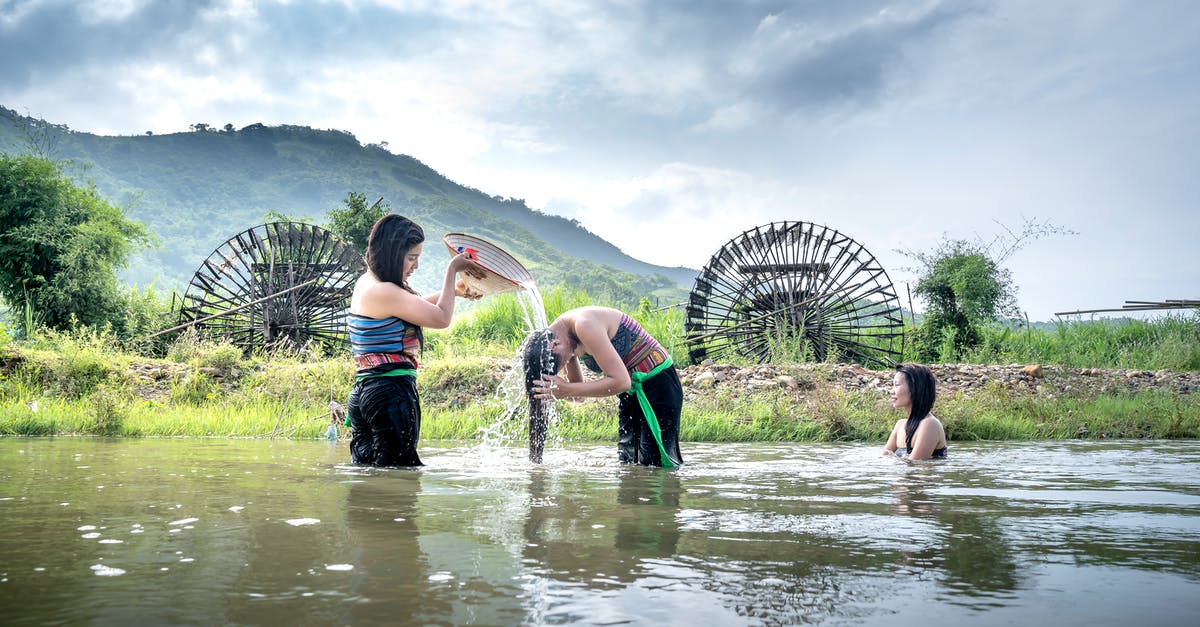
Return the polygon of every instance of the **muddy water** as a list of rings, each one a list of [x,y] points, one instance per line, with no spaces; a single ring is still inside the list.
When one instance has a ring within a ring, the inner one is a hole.
[[[348,466],[345,443],[185,439],[0,438],[0,614],[5,624],[591,624],[742,625],[807,623],[888,625],[979,624],[1193,625],[1200,608],[1200,442],[1006,443],[953,444],[949,461],[908,464],[878,457],[875,445],[773,445],[685,444],[688,464],[677,470],[618,466],[613,445],[549,447],[543,465],[530,464],[525,447],[497,448],[465,443],[423,443],[423,469],[377,470]]]

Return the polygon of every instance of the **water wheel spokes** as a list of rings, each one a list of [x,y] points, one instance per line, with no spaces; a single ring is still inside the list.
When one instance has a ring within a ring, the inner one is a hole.
[[[274,222],[254,227],[236,235],[215,249],[202,263],[189,283],[180,311],[180,324],[193,323],[202,334],[227,340],[247,350],[285,345],[300,347],[316,342],[335,348],[347,342],[345,319],[353,283],[362,270],[362,258],[330,231],[306,223],[292,222]]]
[[[836,230],[806,222],[783,222],[750,229],[721,248],[699,273],[688,301],[686,328],[691,360],[740,358],[763,363],[782,352],[816,361],[837,360],[889,368],[902,356],[903,324],[898,297],[884,269],[864,247]]]

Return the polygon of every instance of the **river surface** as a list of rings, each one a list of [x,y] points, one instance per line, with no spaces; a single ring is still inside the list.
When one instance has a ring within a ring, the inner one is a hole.
[[[61,438],[0,438],[0,621],[4,624],[183,625],[722,625],[824,624],[831,625],[1196,625],[1200,614],[1200,441],[951,443],[950,460],[910,463],[879,457],[876,444],[683,444],[686,465],[669,471],[619,465],[613,444],[549,448],[543,466],[529,464],[524,449],[457,443],[423,443],[424,469],[370,469],[350,466],[345,442],[196,439]]]

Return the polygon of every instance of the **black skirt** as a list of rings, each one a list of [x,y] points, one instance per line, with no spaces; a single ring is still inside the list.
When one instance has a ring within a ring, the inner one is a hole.
[[[683,463],[679,447],[680,418],[683,399],[682,386],[675,367],[671,366],[643,382],[642,387],[659,425],[663,446],[673,465],[677,466]],[[622,463],[635,463],[648,466],[663,466],[661,453],[636,396],[628,391],[618,396],[619,409],[618,456]]]
[[[415,376],[384,376],[366,378],[355,383],[349,396],[348,413],[353,434],[350,443],[351,459],[355,463],[377,466],[423,466],[415,448],[419,437],[421,415]]]

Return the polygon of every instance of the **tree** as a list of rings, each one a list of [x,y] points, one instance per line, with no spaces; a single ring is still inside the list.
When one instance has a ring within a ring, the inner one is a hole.
[[[121,315],[124,300],[117,284],[116,272],[125,266],[134,251],[150,243],[151,235],[143,224],[126,219],[122,210],[103,200],[92,186],[78,187],[64,174],[60,164],[42,157],[0,155],[0,296],[25,319],[38,318],[48,327],[62,329],[74,322],[98,326]]]
[[[957,352],[977,346],[981,338],[980,325],[997,318],[1000,314],[1015,315],[1016,289],[1011,280],[1011,273],[988,256],[987,251],[966,240],[952,240],[943,243],[930,258],[924,275],[919,278],[914,292],[928,303],[926,313],[915,339],[921,360],[931,361],[943,356],[942,347],[948,344]]]
[[[328,211],[329,223],[327,228],[345,241],[353,248],[360,253],[365,254],[370,231],[375,222],[392,211],[390,204],[384,202],[382,197],[368,208],[365,194],[358,192],[350,192],[343,200],[344,208],[335,208]]]
[[[982,338],[981,327],[1002,317],[1019,317],[1016,302],[1017,287],[1012,283],[1011,274],[1002,264],[1025,245],[1037,238],[1052,234],[1075,234],[1070,231],[1046,222],[1026,220],[1021,230],[1016,232],[1001,224],[1003,231],[989,242],[943,238],[933,252],[904,250],[898,251],[920,262],[919,275],[914,292],[926,301],[927,307],[924,318],[912,337],[920,360],[927,361],[946,359],[978,345]]]

